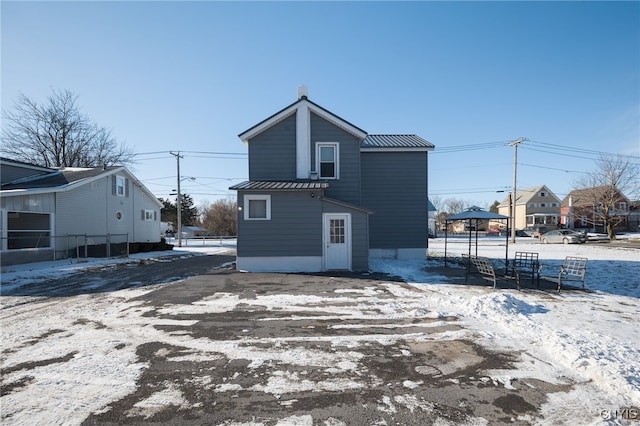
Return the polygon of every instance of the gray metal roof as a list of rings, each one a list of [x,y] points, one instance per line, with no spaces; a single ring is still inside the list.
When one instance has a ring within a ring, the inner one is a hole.
[[[306,190],[318,190],[328,188],[329,186],[328,182],[320,181],[301,180],[297,181],[246,181],[228,188],[234,190],[276,190],[283,191]]]
[[[41,175],[24,178],[1,185],[2,190],[24,189],[45,188],[52,188],[64,186],[81,180],[101,175],[108,171],[119,168],[120,167],[107,167],[106,169],[100,168],[68,168]]]
[[[414,134],[395,134],[397,135],[390,134],[388,135],[381,134],[377,135],[367,135],[361,146],[363,148],[416,148],[429,149],[434,148],[434,145],[426,140]]]

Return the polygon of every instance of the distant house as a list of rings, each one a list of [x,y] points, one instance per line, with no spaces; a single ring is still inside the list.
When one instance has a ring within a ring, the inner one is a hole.
[[[0,194],[1,205],[1,241],[2,265],[67,258],[73,251],[86,250],[90,247],[109,246],[108,242],[118,242],[122,246],[132,242],[143,243],[160,241],[160,203],[139,180],[123,167],[89,168],[67,168],[57,169],[41,167],[13,160],[1,158],[0,163],[2,170],[2,178]]]
[[[183,238],[190,238],[209,235],[208,234],[208,230],[204,228],[197,226],[182,226],[181,228],[182,230]]]
[[[541,186],[516,190],[516,199],[515,204],[516,208],[515,217],[515,229],[520,229],[537,225],[544,225],[550,229],[555,229],[560,224],[560,209],[561,201],[546,185]],[[498,205],[498,214],[512,217],[511,193]]]
[[[631,204],[628,198],[617,189],[606,186],[597,187],[572,190],[562,201],[561,213],[562,217],[562,223],[565,227],[573,229],[591,230],[595,232],[606,232],[605,226],[603,220],[603,206],[601,200],[605,200],[611,207],[607,213],[616,229],[628,229],[633,226],[629,222],[631,208]]]
[[[238,223],[237,268],[250,271],[292,271],[367,270],[369,257],[426,258],[427,239],[427,153],[435,146],[418,136],[402,134],[384,135],[369,135],[363,130],[308,99],[303,87],[298,100],[240,134],[240,138],[249,148],[249,180],[229,188],[238,191]]]

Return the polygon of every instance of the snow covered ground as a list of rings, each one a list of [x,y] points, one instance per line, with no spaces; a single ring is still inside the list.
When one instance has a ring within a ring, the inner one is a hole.
[[[544,419],[518,418],[523,422],[543,424],[632,424],[623,419],[623,413],[640,418],[640,275],[640,250],[633,248],[615,248],[602,244],[568,245],[541,245],[536,240],[520,239],[516,245],[510,245],[510,258],[516,251],[537,251],[547,267],[555,271],[567,254],[589,257],[586,285],[594,292],[554,292],[502,290],[448,284],[448,277],[430,272],[430,266],[441,266],[445,239],[429,240],[429,261],[372,260],[370,269],[404,277],[414,291],[392,284],[384,284],[387,291],[394,292],[397,304],[378,298],[379,290],[371,289],[341,296],[356,298],[364,313],[371,305],[384,306],[389,320],[422,315],[432,318],[457,317],[462,328],[437,335],[442,340],[469,339],[489,348],[520,352],[522,360],[515,370],[489,371],[490,378],[507,388],[520,378],[537,378],[549,383],[572,385],[572,391],[551,394],[541,409]],[[41,367],[41,376],[28,378],[38,384],[33,390],[46,389],[46,399],[30,392],[10,392],[0,399],[4,424],[78,424],[89,413],[102,409],[109,402],[132,392],[137,378],[145,366],[136,361],[135,352],[127,349],[130,342],[167,339],[171,337],[153,327],[166,320],[139,316],[137,303],[130,300],[152,289],[142,288],[118,291],[108,295],[82,295],[62,300],[42,301],[33,306],[16,304],[15,298],[0,298],[0,323],[2,330],[2,373],[18,381],[20,367],[71,352],[72,364],[61,358]],[[124,259],[102,259],[79,263],[67,261],[50,262],[6,268],[2,274],[2,286],[60,276],[86,268],[130,260]],[[480,239],[478,255],[504,259],[504,239]],[[193,309],[221,312],[233,309],[238,299],[222,295],[205,305],[194,304]],[[215,244],[207,245],[194,244],[175,251],[174,255],[197,251],[205,254],[229,249]],[[271,301],[282,308],[306,304],[296,295],[280,295]],[[181,395],[174,389],[168,388],[152,398],[181,405]],[[447,246],[448,255],[459,255],[468,251],[468,241],[453,239]],[[234,356],[255,359],[256,348],[233,345]],[[338,353],[325,355],[327,365],[343,365],[346,361]],[[180,344],[197,348],[204,343],[179,335]],[[360,356],[354,346],[347,364],[354,369]],[[311,416],[278,424],[312,424]],[[281,379],[280,393],[300,383]],[[167,252],[137,254],[131,258],[167,256]],[[96,324],[88,330],[85,318],[92,318],[100,311]],[[162,404],[150,399],[146,408],[152,410]],[[287,353],[273,354],[260,352],[265,357],[287,357]],[[109,350],[99,346],[100,342],[109,342]],[[319,306],[317,298],[308,303]]]
[[[441,266],[444,253],[444,237],[429,241],[429,260],[425,269],[424,262],[376,260],[372,262],[372,269],[403,277],[409,283],[425,292],[425,307],[443,317],[455,316],[460,318],[465,327],[464,333],[474,337],[476,341],[486,346],[521,351],[527,354],[521,366],[521,375],[556,383],[561,376],[569,383],[582,383],[573,392],[554,394],[542,410],[549,423],[579,424],[596,423],[601,419],[571,417],[581,413],[591,413],[602,410],[602,420],[618,424],[622,407],[635,407],[634,418],[640,419],[640,316],[640,252],[638,248],[610,247],[605,244],[564,245],[558,244],[544,245],[534,239],[518,238],[517,243],[509,245],[509,258],[513,258],[515,251],[535,251],[548,271],[557,271],[566,255],[587,257],[589,261],[585,283],[592,293],[572,292],[554,293],[534,291],[490,291],[486,289],[447,285],[447,277],[429,274],[428,264]],[[477,255],[496,259],[505,259],[504,238],[479,238]],[[447,256],[458,256],[468,252],[469,244],[466,238],[454,238],[447,241]],[[497,371],[494,378],[507,383],[515,377]],[[475,254],[475,240],[471,251]]]

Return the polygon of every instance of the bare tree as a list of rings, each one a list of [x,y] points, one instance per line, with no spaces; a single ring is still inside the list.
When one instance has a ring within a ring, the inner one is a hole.
[[[640,189],[640,174],[638,164],[633,163],[621,156],[602,156],[596,162],[595,169],[579,178],[573,186],[577,189],[571,193],[576,195],[577,200],[572,200],[575,216],[588,220],[594,226],[599,223],[603,225],[610,239],[615,239],[615,227],[627,220],[628,214],[628,203],[626,209],[620,208],[628,202],[625,193],[633,197],[638,197]]]
[[[106,165],[124,165],[132,163],[133,152],[123,144],[117,142],[109,129],[99,126],[91,121],[87,115],[82,113],[77,104],[77,96],[68,90],[53,92],[44,104],[39,104],[23,94],[19,95],[12,110],[3,112],[3,117],[7,123],[2,132],[2,147],[3,155],[18,160],[46,167],[98,167]]]
[[[207,229],[212,234],[218,236],[233,236],[237,235],[237,203],[232,200],[225,200],[221,199],[203,209],[201,226]]]
[[[458,199],[452,198],[448,198],[443,200],[439,197],[435,197],[430,199],[436,208],[436,215],[435,219],[436,223],[436,228],[439,230],[444,230],[446,218],[454,214],[460,213],[464,210],[465,202],[466,201]]]

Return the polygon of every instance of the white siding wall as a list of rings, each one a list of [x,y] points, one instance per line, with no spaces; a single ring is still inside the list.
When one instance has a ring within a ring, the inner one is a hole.
[[[130,241],[137,242],[159,242],[161,237],[160,218],[160,210],[151,198],[149,198],[146,193],[142,191],[140,187],[132,184],[132,192],[135,210],[133,239]],[[154,219],[150,221],[146,221],[142,220],[142,210],[154,210]]]
[[[108,230],[106,225],[105,216],[107,209],[107,202],[106,197],[108,185],[108,178],[104,177],[91,184],[84,185],[71,191],[57,193],[56,234],[60,236],[66,235],[89,234],[94,235],[110,233],[115,233]]]

